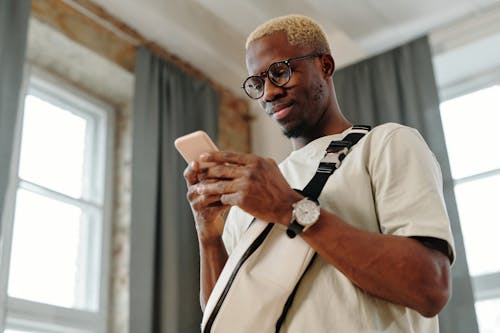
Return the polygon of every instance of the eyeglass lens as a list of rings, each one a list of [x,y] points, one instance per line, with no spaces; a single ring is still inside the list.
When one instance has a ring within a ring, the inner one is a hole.
[[[284,62],[277,62],[272,64],[271,64],[267,72],[267,76],[271,82],[277,86],[282,86],[286,84],[290,79],[291,75],[291,71],[289,65]],[[252,76],[247,79],[244,84],[244,88],[247,94],[252,98],[256,99],[260,98],[263,94],[264,87],[265,81],[261,76]]]

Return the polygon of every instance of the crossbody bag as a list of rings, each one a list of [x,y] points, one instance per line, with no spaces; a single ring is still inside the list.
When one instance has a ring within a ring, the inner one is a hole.
[[[230,333],[278,332],[285,319],[301,280],[314,260],[316,253],[301,237],[292,237],[286,233],[286,227],[276,224],[254,219],[229,257],[208,300],[203,316],[201,327],[203,333]],[[320,194],[329,177],[338,169],[352,147],[369,131],[370,127],[357,125],[353,127],[341,141],[331,141],[313,177],[303,189],[297,191],[310,199],[317,201]]]

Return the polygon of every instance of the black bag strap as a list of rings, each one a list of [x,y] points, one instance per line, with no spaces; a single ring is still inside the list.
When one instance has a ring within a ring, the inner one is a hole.
[[[303,190],[299,190],[298,192],[311,199],[317,201],[320,194],[329,177],[338,169],[349,151],[371,128],[370,126],[359,125],[355,125],[347,135],[341,141],[332,141],[327,148],[324,156],[319,165],[315,174]]]
[[[318,201],[319,196],[325,185],[328,179],[340,166],[342,162],[349,152],[352,147],[366,134],[371,130],[371,126],[359,125],[354,125],[348,134],[341,141],[332,141],[327,148],[324,157],[320,162],[315,174],[303,190],[295,190],[298,192],[312,200]],[[279,332],[293,301],[299,286],[303,278],[313,263],[317,255],[315,252],[307,267],[304,271],[286,302],[281,315],[277,320],[275,333]]]

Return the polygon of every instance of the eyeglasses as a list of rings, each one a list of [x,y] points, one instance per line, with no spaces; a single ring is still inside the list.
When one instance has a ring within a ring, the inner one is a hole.
[[[242,84],[241,88],[243,88],[248,96],[253,99],[258,99],[262,97],[264,93],[265,77],[267,77],[271,83],[279,87],[281,87],[288,83],[291,78],[292,72],[291,68],[289,64],[295,61],[321,56],[321,54],[310,54],[308,55],[292,58],[286,60],[273,63],[268,67],[267,71],[261,73],[261,74],[248,77]]]

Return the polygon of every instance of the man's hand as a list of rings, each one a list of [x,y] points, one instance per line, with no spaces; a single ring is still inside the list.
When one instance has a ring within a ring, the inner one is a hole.
[[[200,193],[199,188],[216,180],[212,179],[206,179],[207,169],[211,164],[202,163],[195,161],[190,163],[183,173],[188,187],[187,198],[190,203],[196,224],[197,231],[200,242],[211,242],[219,240],[223,232],[225,216],[230,207],[222,203],[220,199],[220,195],[215,194],[213,195]]]
[[[299,201],[303,197],[292,189],[283,176],[274,160],[263,158],[253,155],[228,152],[213,152],[202,155],[201,163],[211,164],[201,176],[203,180],[196,184],[198,194],[210,201],[219,200],[222,205],[237,206],[248,213],[265,221],[288,225],[290,221],[293,203]]]
[[[190,163],[183,173],[188,187],[187,197],[189,201],[194,215],[200,248],[200,303],[203,310],[226,262],[228,256],[222,240],[222,233],[224,228],[225,218],[225,213],[229,210],[230,206],[222,203],[220,195],[214,194],[203,194],[198,190],[200,186],[216,181],[215,179],[206,179],[207,169],[212,164],[200,163],[198,160]]]

